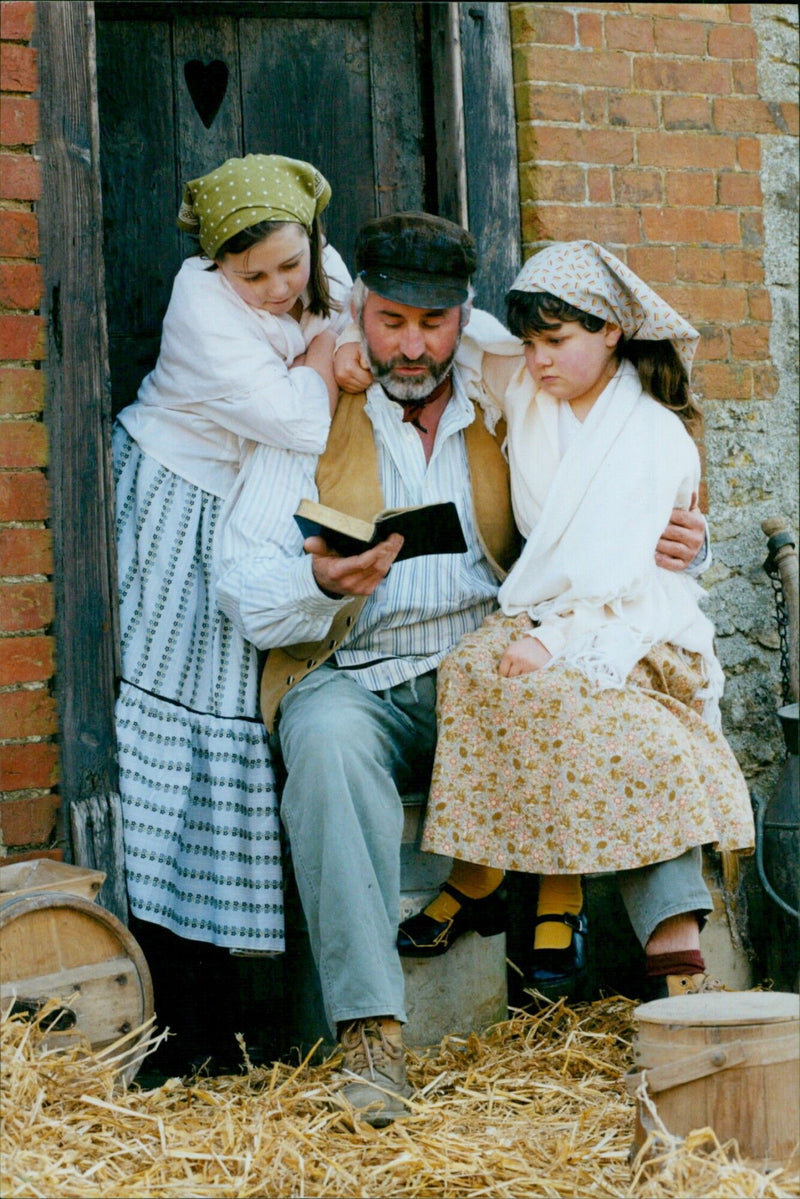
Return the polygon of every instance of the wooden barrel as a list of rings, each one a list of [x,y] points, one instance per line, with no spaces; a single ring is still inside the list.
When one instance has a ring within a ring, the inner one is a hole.
[[[0,1005],[5,1012],[13,1005],[34,1015],[50,998],[60,1000],[61,1008],[45,1041],[48,1047],[68,1044],[83,1035],[97,1052],[139,1028],[153,1016],[153,991],[149,970],[143,953],[125,926],[111,913],[83,896],[57,891],[33,892],[6,896],[0,900]],[[121,1047],[120,1076],[127,1083],[133,1078],[140,1063],[139,1047],[147,1032],[140,1032]]]
[[[0,903],[23,893],[57,890],[79,895],[91,900],[96,900],[106,876],[105,872],[47,859],[35,859],[0,867]]]
[[[797,994],[760,992],[719,992],[657,1000],[634,1009],[638,1032],[634,1042],[635,1071],[625,1076],[626,1090],[635,1095],[642,1083],[667,1131],[680,1138],[692,1130],[710,1127],[722,1143],[735,1138],[742,1157],[760,1168],[780,1168],[796,1156],[800,1126],[800,998]],[[657,1126],[646,1104],[639,1098],[634,1149],[640,1149],[649,1131]]]

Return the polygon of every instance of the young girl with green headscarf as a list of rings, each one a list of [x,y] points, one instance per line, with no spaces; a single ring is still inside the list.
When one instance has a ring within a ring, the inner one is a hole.
[[[229,160],[186,186],[177,224],[198,238],[201,254],[187,258],[177,274],[165,319],[158,363],[141,384],[136,402],[120,412],[114,432],[119,572],[122,679],[116,712],[128,892],[132,914],[183,937],[240,951],[281,951],[284,947],[282,874],[277,792],[265,730],[258,714],[258,655],[217,608],[211,569],[212,540],[220,509],[236,478],[242,444],[250,440],[313,455],[324,449],[337,392],[331,367],[338,322],[345,321],[351,279],[341,257],[323,240],[319,218],[331,195],[327,181],[313,165],[277,155],[252,154]]]
[[[580,875],[617,871],[625,907],[646,954],[651,996],[709,987],[697,934],[711,903],[700,869],[700,846],[747,852],[753,844],[753,824],[747,784],[720,730],[719,704],[724,678],[713,647],[714,627],[698,606],[703,591],[690,576],[657,566],[653,552],[672,508],[692,508],[700,485],[700,459],[692,436],[699,414],[689,388],[689,373],[699,334],[620,260],[593,241],[552,244],[527,261],[508,295],[508,326],[522,341],[523,357],[504,394],[513,507],[525,548],[499,590],[500,610],[461,643],[439,668],[437,749],[422,848],[457,859],[440,896],[400,927],[399,950],[409,957],[443,953],[463,929],[497,932],[497,892],[505,869],[542,875],[532,959],[533,980],[540,988],[565,982],[580,959],[583,934]]]

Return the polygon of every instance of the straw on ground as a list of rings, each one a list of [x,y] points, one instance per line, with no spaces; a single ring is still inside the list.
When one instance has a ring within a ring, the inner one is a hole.
[[[154,1090],[118,1087],[113,1047],[99,1055],[73,1048],[67,1053],[43,1050],[41,1029],[15,1016],[0,1022],[0,1193],[7,1199],[19,1196],[160,1199],[208,1196],[231,1197],[356,1196],[383,1197],[553,1197],[557,1199],[678,1196],[782,1199],[800,1195],[798,1173],[763,1174],[741,1162],[735,1144],[720,1146],[710,1130],[700,1130],[679,1143],[664,1130],[649,1141],[636,1163],[629,1163],[635,1110],[620,1081],[629,1064],[633,1003],[618,997],[570,1008],[559,1002],[535,1014],[518,1014],[479,1037],[447,1038],[433,1051],[410,1054],[409,1077],[415,1089],[407,1119],[375,1131],[336,1098],[336,1060],[252,1067],[244,1048],[240,1075],[171,1080]]]

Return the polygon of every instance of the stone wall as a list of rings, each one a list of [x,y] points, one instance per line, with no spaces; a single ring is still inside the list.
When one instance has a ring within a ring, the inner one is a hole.
[[[798,152],[796,128],[785,120],[784,106],[796,103],[798,76],[798,8],[793,4],[752,4],[751,19],[756,39],[756,66],[759,97],[775,120],[775,127],[759,135],[763,200],[763,248],[764,280],[770,299],[769,352],[778,383],[773,394],[754,394],[752,400],[734,405],[719,400],[705,404],[711,517],[716,561],[707,579],[711,595],[709,610],[717,626],[720,653],[728,679],[725,708],[726,725],[741,762],[761,790],[768,793],[784,748],[772,714],[780,702],[781,681],[773,591],[763,569],[767,541],[760,525],[765,517],[785,516],[798,531],[798,230]]]

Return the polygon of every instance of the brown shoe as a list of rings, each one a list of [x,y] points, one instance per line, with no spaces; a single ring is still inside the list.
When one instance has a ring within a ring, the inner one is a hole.
[[[691,974],[683,973],[679,974],[659,976],[651,980],[652,999],[670,998],[677,995],[729,991],[730,989],[717,979],[712,976],[702,972]]]
[[[401,1042],[387,1036],[379,1020],[373,1018],[352,1021],[343,1027],[339,1041],[344,1054],[342,1072],[346,1081],[340,1092],[354,1108],[361,1112],[365,1120],[377,1128],[409,1114],[409,1109],[401,1097],[410,1095],[411,1089],[406,1080],[405,1053]]]

